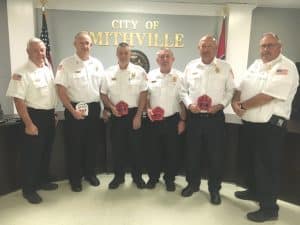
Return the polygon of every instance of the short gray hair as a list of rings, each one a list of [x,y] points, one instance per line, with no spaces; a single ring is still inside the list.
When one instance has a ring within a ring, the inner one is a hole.
[[[159,56],[160,52],[165,51],[169,52],[172,57],[174,57],[174,55],[173,51],[169,48],[163,47],[164,48],[160,48],[156,53],[157,56]]]
[[[277,40],[279,44],[283,44],[282,43],[278,35],[272,32],[267,32],[263,34],[261,38],[261,39],[265,37],[270,36]]]
[[[30,38],[27,43],[27,50],[29,50],[31,48],[32,44],[37,43],[43,43],[44,45],[44,42],[40,39],[36,37],[32,37],[34,38]]]
[[[86,35],[87,36],[91,39],[91,37],[88,31],[81,31],[77,33],[74,38],[75,40],[82,36]]]

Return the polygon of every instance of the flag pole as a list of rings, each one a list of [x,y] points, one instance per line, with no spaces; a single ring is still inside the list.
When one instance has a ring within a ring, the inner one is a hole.
[[[41,7],[43,14],[45,11],[45,7],[48,2],[48,0],[40,0],[41,6],[43,7]]]
[[[40,34],[40,38],[44,43],[46,47],[46,54],[45,63],[49,65],[50,64],[53,69],[53,65],[50,50],[50,42],[48,34],[48,30],[46,18],[46,10],[45,5],[47,4],[48,0],[40,0],[42,12],[42,29]]]

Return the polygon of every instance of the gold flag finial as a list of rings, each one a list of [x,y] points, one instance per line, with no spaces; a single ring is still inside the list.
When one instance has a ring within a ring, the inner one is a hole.
[[[48,0],[40,0],[40,2],[42,6],[42,10],[44,13],[45,9],[45,5],[47,4]]]

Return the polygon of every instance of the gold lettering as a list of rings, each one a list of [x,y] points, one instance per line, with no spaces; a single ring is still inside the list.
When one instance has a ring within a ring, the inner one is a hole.
[[[118,20],[113,20],[112,23],[112,28],[115,29],[119,29],[120,28],[120,24]]]
[[[180,33],[176,33],[175,36],[175,42],[174,47],[177,48],[183,48],[184,46],[184,41],[183,43],[184,35],[185,34]]]
[[[166,33],[164,35],[164,47],[166,48],[170,48],[174,46],[174,42],[170,41],[169,43],[169,35],[170,34]]]
[[[134,33],[130,33],[124,32],[123,35],[123,42],[126,42],[131,46],[135,45],[133,43],[133,37]],[[129,38],[128,36],[129,34]]]
[[[144,41],[147,34],[145,33],[135,33],[136,39],[137,37],[138,45],[140,46],[144,45]]]

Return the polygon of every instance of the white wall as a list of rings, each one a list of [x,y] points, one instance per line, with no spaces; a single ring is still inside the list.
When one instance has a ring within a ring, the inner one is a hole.
[[[26,46],[28,40],[35,35],[34,21],[34,9],[32,0],[8,0],[7,3],[8,25],[9,39],[10,54],[11,68],[12,73],[17,68],[27,61]]]
[[[8,0],[7,3],[8,27],[9,40],[10,58],[10,64],[12,73],[19,67],[24,64],[27,60],[26,45],[28,40],[35,35],[34,18],[34,8],[32,0]],[[16,113],[16,110],[14,106],[13,112]]]

